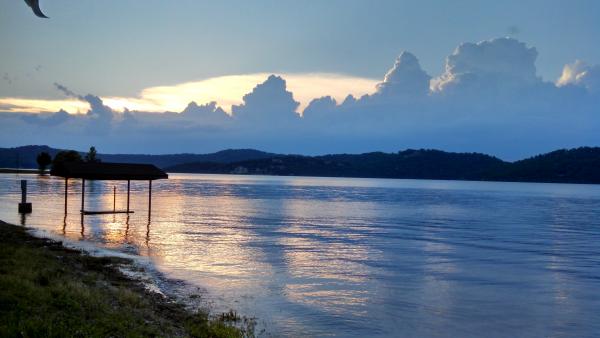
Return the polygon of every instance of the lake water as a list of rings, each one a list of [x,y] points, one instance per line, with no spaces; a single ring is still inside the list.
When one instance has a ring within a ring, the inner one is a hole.
[[[0,174],[0,220],[40,229],[77,241],[84,240],[100,247],[144,257],[169,278],[185,281],[185,287],[200,287],[214,312],[233,309],[246,316],[256,317],[266,336],[318,336],[539,337],[591,337],[600,335],[600,185],[579,185],[406,180],[315,178],[171,174],[170,180],[154,181],[151,221],[147,211],[147,182],[132,183],[132,216],[118,215],[80,216],[80,180],[70,180],[68,216],[64,218],[64,180],[30,175]],[[117,208],[124,208],[126,185],[116,182],[89,182],[86,186],[86,210],[113,209],[113,186],[117,187]],[[28,179],[34,213],[22,220],[16,211],[22,177]]]

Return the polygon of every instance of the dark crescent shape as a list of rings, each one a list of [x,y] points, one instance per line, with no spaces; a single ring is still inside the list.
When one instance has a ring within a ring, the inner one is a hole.
[[[39,0],[25,0],[26,4],[30,7],[31,7],[34,13],[37,17],[44,18],[48,18],[41,10],[39,4]]]

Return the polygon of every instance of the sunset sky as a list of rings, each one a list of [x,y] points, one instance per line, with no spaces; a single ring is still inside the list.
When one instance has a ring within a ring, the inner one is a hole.
[[[598,107],[600,83],[600,1],[231,1],[97,1],[41,0],[41,8],[50,19],[36,18],[24,1],[0,1],[0,132],[0,146],[15,146],[34,143],[85,150],[92,143],[107,152],[202,152],[238,147],[295,153],[395,151],[409,147],[433,147],[446,150],[487,152],[509,159],[563,147],[600,144],[600,111]],[[187,109],[189,120],[173,115]]]

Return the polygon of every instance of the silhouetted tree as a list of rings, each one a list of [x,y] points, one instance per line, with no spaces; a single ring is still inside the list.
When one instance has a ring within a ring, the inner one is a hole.
[[[43,175],[46,169],[52,162],[52,160],[51,155],[46,152],[42,152],[37,155],[36,159],[38,166],[40,174],[41,175]]]
[[[86,162],[95,163],[101,162],[102,161],[98,158],[97,157],[97,152],[94,146],[91,146],[87,154],[85,156],[85,160]]]
[[[82,158],[80,154],[78,152],[71,150],[67,151],[61,151],[55,155],[54,160],[53,158],[52,164],[53,168],[59,168],[62,163],[67,162],[82,162]]]

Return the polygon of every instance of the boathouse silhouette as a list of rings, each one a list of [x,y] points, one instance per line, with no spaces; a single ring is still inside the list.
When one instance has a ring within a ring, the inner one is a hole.
[[[150,216],[152,201],[152,181],[160,179],[168,179],[168,175],[162,170],[153,165],[149,164],[119,163],[93,162],[64,162],[52,167],[51,175],[65,178],[65,197],[64,201],[65,215],[67,212],[68,179],[82,179],[81,215],[97,214],[134,213],[130,208],[130,181],[149,181],[148,208],[148,212]],[[97,210],[85,210],[85,180],[106,180],[127,181],[127,206],[126,210]]]

